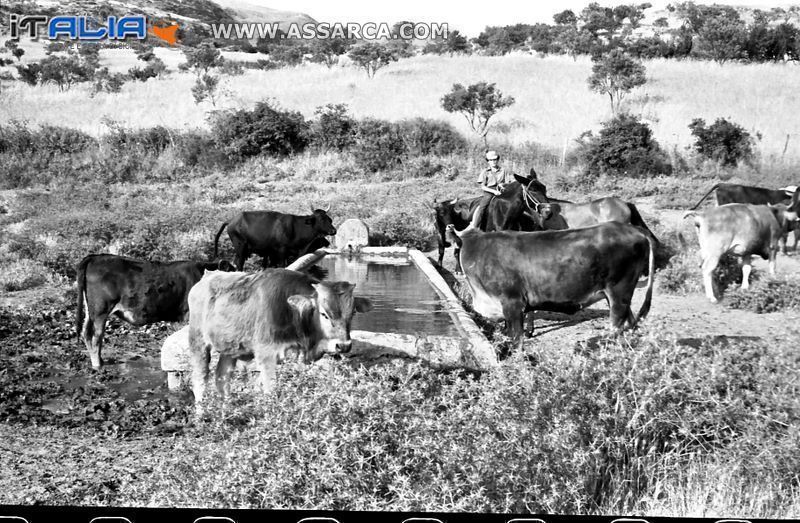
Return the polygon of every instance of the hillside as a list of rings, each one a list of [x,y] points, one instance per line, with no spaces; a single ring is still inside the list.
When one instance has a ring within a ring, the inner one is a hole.
[[[40,14],[51,15],[66,14],[95,16],[101,19],[109,15],[142,14],[154,19],[174,20],[191,27],[200,25],[207,28],[211,23],[252,21],[263,22],[277,22],[281,24],[314,22],[313,18],[301,13],[277,10],[237,0],[224,0],[217,2],[209,0],[124,0],[69,0],[65,2],[54,2],[45,0],[19,2],[0,2],[0,33],[7,33],[9,14]]]

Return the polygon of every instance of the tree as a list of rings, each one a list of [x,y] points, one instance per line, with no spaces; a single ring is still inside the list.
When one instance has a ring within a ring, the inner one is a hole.
[[[325,64],[329,69],[338,63],[339,56],[344,55],[353,44],[353,41],[343,38],[332,38],[330,39],[317,39],[312,41],[309,45],[309,50],[312,55],[311,60],[312,62]]]
[[[601,94],[608,94],[611,102],[612,113],[616,114],[619,110],[623,99],[630,90],[646,83],[645,66],[634,60],[617,48],[604,55],[599,55],[592,58],[593,64],[592,73],[588,80],[590,89]]]
[[[195,85],[191,89],[192,94],[196,104],[200,104],[203,100],[207,99],[212,102],[212,106],[216,106],[217,91],[219,83],[219,77],[213,75],[205,74],[196,79]]]
[[[510,96],[504,96],[496,87],[495,83],[480,82],[466,87],[460,84],[454,84],[451,92],[444,95],[441,100],[442,107],[446,111],[452,113],[459,113],[463,115],[469,124],[471,129],[483,139],[484,145],[488,145],[486,138],[489,129],[488,125],[492,116],[502,109],[511,105],[516,101]]]
[[[703,57],[708,57],[721,64],[727,61],[740,58],[747,38],[747,32],[743,22],[738,19],[738,13],[736,18],[721,16],[711,18],[705,21],[702,28],[699,32],[698,48],[698,54]]]
[[[224,60],[219,50],[209,44],[203,44],[202,46],[195,48],[184,47],[184,52],[187,61],[179,65],[179,69],[184,70],[193,70],[196,76],[206,75],[212,68],[221,66]]]
[[[18,47],[11,50],[12,55],[16,58],[18,62],[21,61],[21,58],[25,53],[24,49]]]
[[[564,25],[575,26],[577,23],[577,17],[573,11],[568,9],[561,12],[553,16],[554,22],[558,25]]]
[[[369,78],[373,78],[376,71],[392,62],[399,60],[394,51],[386,45],[372,42],[363,42],[354,46],[350,51],[348,55],[358,67],[366,71]]]

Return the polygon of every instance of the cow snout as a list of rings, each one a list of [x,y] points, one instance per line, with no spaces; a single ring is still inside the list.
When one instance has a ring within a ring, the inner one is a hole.
[[[337,341],[336,346],[337,352],[342,353],[347,353],[351,350],[352,346],[352,341],[350,340],[346,340],[348,341]]]

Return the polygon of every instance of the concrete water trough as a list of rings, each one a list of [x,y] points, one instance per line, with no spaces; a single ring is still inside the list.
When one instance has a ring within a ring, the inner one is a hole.
[[[347,358],[365,361],[396,357],[418,359],[433,367],[442,369],[461,368],[476,370],[489,370],[498,364],[494,349],[464,309],[458,299],[427,257],[421,251],[399,247],[358,247],[354,249],[349,245],[344,249],[325,249],[309,255],[317,257],[316,263],[329,271],[328,280],[344,280],[356,284],[355,295],[371,298],[374,310],[365,314],[356,314],[352,323],[351,337],[355,343]],[[169,388],[177,388],[191,369],[188,357],[188,327],[184,327],[167,338],[161,351],[161,368],[168,373]],[[255,367],[248,363],[249,371],[257,372]]]

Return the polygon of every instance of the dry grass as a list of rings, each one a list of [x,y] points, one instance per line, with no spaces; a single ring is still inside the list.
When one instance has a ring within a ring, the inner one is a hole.
[[[446,57],[424,56],[400,61],[385,68],[373,79],[353,67],[328,68],[314,64],[268,71],[249,70],[242,76],[225,78],[223,87],[228,93],[217,108],[249,106],[260,100],[273,97],[282,107],[299,110],[311,118],[316,107],[329,103],[347,103],[356,117],[372,116],[394,120],[419,116],[440,118],[453,124],[467,136],[470,130],[461,116],[444,112],[439,101],[454,83],[496,82],[502,92],[515,98],[517,103],[497,115],[498,130],[489,136],[494,145],[521,145],[529,142],[562,152],[583,130],[596,129],[610,114],[607,99],[588,90],[586,82],[592,65],[588,58],[515,56],[497,57]],[[795,117],[800,105],[793,88],[800,79],[800,68],[786,64],[723,65],[705,62],[656,60],[646,62],[650,82],[629,94],[628,109],[644,117],[665,149],[681,151],[693,142],[687,126],[693,117],[701,117],[710,122],[719,117],[729,118],[762,137],[758,147],[765,159],[793,161],[800,158],[800,140]],[[90,99],[88,86],[77,86],[63,94],[54,87],[30,87],[19,83],[9,86],[2,102],[9,109],[0,114],[0,121],[17,119],[71,126],[96,134],[104,132],[99,120],[109,115],[132,127],[167,125],[180,128],[204,126],[210,105],[195,106],[189,93],[194,78],[191,74],[174,72],[164,79],[126,85],[120,94],[102,93]],[[111,50],[103,52],[103,64],[122,71],[137,64],[131,50]],[[159,48],[159,55],[173,70],[183,59],[181,52]],[[235,59],[256,60],[260,56],[236,53]],[[39,58],[33,51],[24,58]]]

